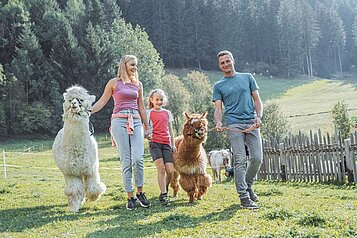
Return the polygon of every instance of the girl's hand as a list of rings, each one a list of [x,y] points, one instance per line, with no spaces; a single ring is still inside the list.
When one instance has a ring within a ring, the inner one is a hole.
[[[172,148],[172,152],[175,154],[177,151],[177,150],[175,146],[175,144]]]
[[[151,135],[150,130],[146,129],[144,132],[144,138],[147,138],[145,139],[151,140]]]

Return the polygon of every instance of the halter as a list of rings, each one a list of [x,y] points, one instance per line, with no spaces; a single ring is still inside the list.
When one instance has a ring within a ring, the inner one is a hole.
[[[195,128],[194,131],[194,133],[187,133],[184,135],[191,136],[195,136],[197,138],[202,139],[200,138],[204,137],[205,134],[207,134],[207,130],[206,127],[201,127],[200,125],[199,129]],[[198,121],[202,121],[201,120],[197,118],[192,118],[194,119],[191,119],[190,123],[190,127],[193,127],[193,123]],[[198,136],[199,130],[200,132],[203,128],[203,136],[199,137],[201,136]]]

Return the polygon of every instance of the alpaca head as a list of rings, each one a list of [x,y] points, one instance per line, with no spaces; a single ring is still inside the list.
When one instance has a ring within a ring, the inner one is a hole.
[[[84,118],[89,118],[90,112],[89,114],[89,110],[92,104],[95,100],[95,96],[93,95],[89,95],[87,91],[87,90],[80,86],[72,86],[65,91],[67,92],[63,94],[64,100],[63,107],[64,113],[63,118],[64,120],[68,119],[75,120],[81,120]]]
[[[206,118],[207,113],[205,112],[202,114],[196,114],[188,115],[185,111],[186,121],[186,122],[184,126],[183,133],[185,137],[190,136],[194,139],[199,141],[200,142],[205,142],[207,138],[207,132],[208,122]]]

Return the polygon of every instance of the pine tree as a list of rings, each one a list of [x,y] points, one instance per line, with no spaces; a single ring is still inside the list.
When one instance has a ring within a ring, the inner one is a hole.
[[[24,103],[27,104],[31,103],[35,101],[39,101],[43,99],[43,93],[42,89],[44,86],[44,74],[43,76],[44,68],[43,66],[44,58],[37,38],[34,34],[31,28],[31,24],[26,24],[18,38],[17,43],[18,47],[16,47],[15,53],[15,57],[11,63],[11,71],[22,84],[25,91],[20,93],[24,96]]]

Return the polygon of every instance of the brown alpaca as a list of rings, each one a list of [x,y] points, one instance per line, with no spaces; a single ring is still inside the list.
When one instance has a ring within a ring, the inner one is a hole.
[[[185,115],[187,120],[184,126],[183,135],[179,136],[175,138],[175,144],[177,151],[174,155],[174,165],[175,171],[172,180],[170,184],[173,190],[173,195],[177,196],[179,189],[179,183],[184,191],[186,191],[189,197],[189,203],[192,204],[195,198],[199,200],[208,192],[208,188],[212,186],[212,179],[210,175],[206,173],[207,161],[206,153],[202,145],[207,139],[207,124],[206,113],[189,115],[186,112]]]

